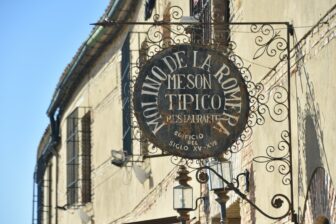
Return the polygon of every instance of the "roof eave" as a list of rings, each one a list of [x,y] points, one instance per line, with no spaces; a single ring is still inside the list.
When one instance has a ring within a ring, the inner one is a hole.
[[[121,27],[110,27],[94,26],[93,30],[87,40],[82,44],[77,53],[65,70],[58,84],[54,93],[50,104],[47,111],[47,115],[50,117],[54,116],[55,111],[59,108],[61,103],[62,99],[68,95],[68,94],[64,87],[67,85],[70,85],[70,79],[73,78],[73,74],[77,72],[74,72],[80,70],[84,67],[83,64],[93,58],[97,52],[91,53],[90,51],[93,49],[97,49],[106,44],[100,41],[106,32],[112,33]],[[130,1],[120,0],[112,0],[107,10],[104,14],[100,20],[101,22],[105,19],[112,20],[118,20],[122,13],[122,8]]]

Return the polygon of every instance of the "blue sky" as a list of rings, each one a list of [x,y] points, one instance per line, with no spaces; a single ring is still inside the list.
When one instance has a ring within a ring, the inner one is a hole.
[[[66,66],[71,60],[82,42],[86,40],[92,28],[89,24],[98,20],[103,13],[108,4],[108,0],[95,1],[91,0],[76,0],[68,1],[62,0],[54,1],[32,0],[0,0],[0,128],[0,148],[1,152],[0,163],[0,211],[1,223],[8,224],[31,224],[32,208],[32,197],[33,175],[36,158],[36,150],[40,139],[48,123],[46,112],[59,77]]]

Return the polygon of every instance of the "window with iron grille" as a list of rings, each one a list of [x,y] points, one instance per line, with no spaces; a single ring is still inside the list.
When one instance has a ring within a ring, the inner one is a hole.
[[[47,169],[47,175],[45,183],[46,183],[46,191],[47,195],[45,199],[46,199],[46,219],[48,221],[44,223],[50,224],[52,223],[53,213],[53,208],[52,197],[53,189],[52,182],[53,184],[52,177],[52,163],[50,162]]]
[[[213,42],[220,48],[224,50],[228,47],[228,43],[230,42],[230,28],[229,24],[230,20],[230,0],[191,0],[190,5],[191,15],[198,19],[203,25],[194,25],[191,31],[192,42],[207,45]]]
[[[191,33],[192,37],[192,42],[196,43],[207,44],[210,42],[211,36],[211,25],[210,27],[211,20],[211,10],[210,1],[208,0],[191,0],[191,15],[198,19],[202,24],[203,25],[194,25]]]
[[[70,206],[81,205],[91,201],[91,117],[90,112],[88,108],[79,107],[70,114],[67,119],[67,189],[67,205]]]
[[[121,81],[122,93],[121,91],[122,101],[122,105],[123,127],[123,151],[124,151],[126,155],[132,155],[133,151],[132,146],[132,135],[131,120],[130,99],[131,101],[130,94],[131,94],[130,87],[130,35],[128,34],[123,45],[121,50],[122,55],[121,68],[121,75],[122,73]]]
[[[224,50],[229,46],[230,38],[230,24],[229,26],[230,20],[230,0],[212,0],[212,5],[213,13],[212,11],[213,23],[214,23],[213,28],[213,39],[215,42],[217,46]]]
[[[37,183],[38,189],[38,202],[37,206],[38,212],[37,223],[40,224],[50,224],[52,223],[53,213],[52,192],[53,194],[52,181],[52,165],[53,164],[49,163],[46,168],[42,177]]]
[[[86,113],[81,120],[82,124],[82,179],[82,203],[86,203],[91,202],[91,127],[91,115],[90,113]]]
[[[37,224],[41,224],[43,219],[43,207],[44,203],[43,202],[44,198],[43,189],[43,179],[40,179],[37,183]]]

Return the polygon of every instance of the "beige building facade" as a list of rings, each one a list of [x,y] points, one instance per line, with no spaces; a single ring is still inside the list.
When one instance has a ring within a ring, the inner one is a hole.
[[[199,167],[208,164],[210,159],[190,160],[175,157],[153,145],[141,130],[134,113],[134,98],[140,94],[133,91],[140,69],[158,53],[178,44],[188,44],[210,48],[223,53],[238,67],[244,78],[249,94],[250,111],[245,130],[231,147],[218,157],[224,158],[231,163],[233,178],[239,177],[240,186],[236,187],[243,196],[232,190],[228,191],[226,224],[255,224],[285,223],[316,224],[336,223],[336,165],[333,161],[336,122],[334,118],[336,85],[336,2],[332,0],[298,0],[294,1],[284,0],[269,1],[227,0],[111,0],[99,23],[95,26],[61,76],[47,111],[50,121],[38,147],[34,184],[33,224],[71,224],[84,223],[107,224],[137,223],[142,224],[167,224],[180,223],[179,215],[173,208],[173,188],[177,185],[176,176],[180,165],[186,166],[192,179],[189,183],[193,190],[193,203],[196,210],[190,211],[187,223],[194,224],[220,223],[220,206],[215,200],[217,196],[210,188],[208,183],[200,183],[195,176]],[[249,171],[249,183],[240,174]],[[196,207],[197,197],[203,197],[203,201]]]

